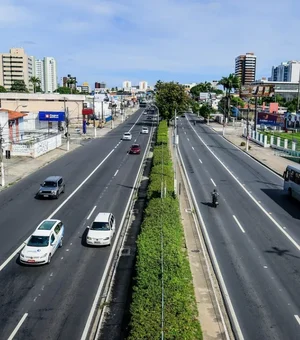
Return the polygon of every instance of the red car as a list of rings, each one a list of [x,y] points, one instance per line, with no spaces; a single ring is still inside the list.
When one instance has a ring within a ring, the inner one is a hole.
[[[129,153],[132,154],[140,154],[141,150],[140,145],[138,144],[133,144],[130,149]]]

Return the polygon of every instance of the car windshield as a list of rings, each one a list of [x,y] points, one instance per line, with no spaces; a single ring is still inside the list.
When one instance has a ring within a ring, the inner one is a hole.
[[[57,183],[52,181],[46,181],[43,183],[43,187],[57,187]]]
[[[93,222],[92,227],[91,225],[91,230],[95,230],[106,231],[110,230],[109,223],[107,222]]]
[[[28,246],[35,247],[47,247],[49,243],[49,237],[47,236],[35,236],[33,234],[27,244]]]
[[[138,145],[132,145],[132,148],[135,149],[141,147]]]
[[[132,135],[129,133],[124,133],[124,135],[128,136]]]

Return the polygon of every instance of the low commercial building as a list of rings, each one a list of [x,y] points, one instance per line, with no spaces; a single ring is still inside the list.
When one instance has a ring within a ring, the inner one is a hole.
[[[259,85],[263,86],[266,85],[273,85],[274,87],[275,94],[277,94],[289,101],[295,98],[298,94],[299,82],[275,81],[271,81],[263,79],[259,80],[257,80],[251,83],[251,85]]]
[[[23,93],[10,93],[0,93],[0,109],[3,108],[8,110],[17,111],[27,114],[37,114],[41,111],[46,112],[58,112],[67,111],[69,119],[70,124],[81,124],[82,120],[82,110],[84,107],[85,95],[75,95],[47,94],[43,94],[35,93],[37,94]]]

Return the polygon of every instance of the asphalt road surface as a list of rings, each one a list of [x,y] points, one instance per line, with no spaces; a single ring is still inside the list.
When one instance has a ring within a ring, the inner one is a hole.
[[[198,123],[193,125],[194,116],[186,114],[186,118],[178,119],[179,148],[200,211],[211,242],[233,307],[237,322],[235,329],[241,338],[248,339],[296,340],[300,338],[300,211],[298,202],[291,202],[283,191],[283,180],[278,176],[248,156],[204,124]],[[219,193],[219,206],[215,209],[211,204],[211,192],[215,187]]]
[[[0,228],[1,232],[0,245],[0,339],[7,339],[16,332],[14,339],[80,339],[86,324],[90,310],[112,247],[95,248],[86,246],[84,241],[87,227],[99,212],[111,212],[115,215],[117,224],[116,235],[144,154],[150,135],[140,134],[142,126],[147,125],[141,109],[124,122],[101,139],[93,140],[17,183],[0,194]],[[23,266],[18,263],[18,254],[11,256],[30,235],[41,221],[49,216],[62,220],[65,226],[64,246],[56,251],[50,264],[38,267]],[[41,182],[49,175],[60,175],[64,177],[67,191],[56,200],[38,200],[34,198]],[[141,144],[141,155],[130,155],[126,153],[134,141]],[[132,141],[121,141],[122,134],[130,130],[133,135]]]

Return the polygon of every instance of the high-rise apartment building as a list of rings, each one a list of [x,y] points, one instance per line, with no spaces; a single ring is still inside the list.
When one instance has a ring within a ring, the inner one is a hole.
[[[9,53],[0,53],[0,85],[5,87],[9,91],[11,87],[15,80],[23,80],[30,91],[32,86],[29,82],[30,77],[34,75],[33,57],[27,56],[23,48],[11,48]]]
[[[132,85],[131,81],[124,81],[123,83],[123,87],[124,91],[130,91],[132,87]]]
[[[45,57],[44,60],[44,68],[45,88],[45,93],[53,93],[57,88],[57,83],[58,83],[57,79],[57,75],[56,60],[52,57]]]
[[[283,62],[279,65],[275,67],[275,66],[272,67],[271,76],[271,81],[290,82],[299,82],[300,72],[300,61],[290,61],[286,62]]]
[[[235,75],[240,79],[241,85],[248,85],[255,81],[256,71],[256,56],[252,53],[247,53],[244,55],[239,55],[235,60]]]
[[[62,78],[63,82],[63,87],[70,87],[68,88],[76,89],[77,80],[76,77],[74,77],[69,74],[68,73],[67,77],[64,77]]]
[[[44,65],[44,60],[40,59],[35,59],[35,77],[36,77],[40,79],[40,87],[42,92],[45,92],[45,82]]]
[[[144,91],[145,93],[148,89],[148,83],[146,81],[143,81],[139,82],[139,91]]]
[[[102,82],[95,82],[95,89],[105,89],[106,87],[106,83]]]

